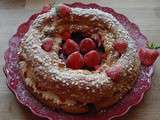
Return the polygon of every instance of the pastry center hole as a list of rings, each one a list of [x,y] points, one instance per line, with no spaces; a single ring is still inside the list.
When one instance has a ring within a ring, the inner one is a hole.
[[[66,64],[67,67],[73,69],[85,69],[91,71],[95,70],[100,66],[103,59],[105,55],[105,51],[101,38],[100,34],[96,33],[90,34],[89,36],[89,34],[78,31],[74,32],[71,32],[68,39],[63,39],[62,42],[59,47],[60,47],[59,54],[59,58],[63,60]]]

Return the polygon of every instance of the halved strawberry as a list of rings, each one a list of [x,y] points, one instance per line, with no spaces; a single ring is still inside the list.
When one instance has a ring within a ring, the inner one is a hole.
[[[68,67],[74,69],[79,69],[83,67],[84,65],[84,60],[82,55],[77,51],[69,55],[66,61],[67,68]]]
[[[121,54],[125,52],[128,46],[128,44],[125,40],[121,39],[117,39],[119,40],[116,40],[113,44],[114,49],[120,53],[121,53]]]
[[[53,42],[54,41],[50,38],[46,38],[44,42],[42,44],[41,48],[46,51],[49,52],[52,50]]]
[[[139,57],[141,61],[142,64],[146,66],[150,66],[151,65],[155,62],[159,55],[159,52],[154,49],[144,48],[140,48],[139,53]]]
[[[82,53],[86,53],[90,51],[91,50],[96,49],[96,45],[93,40],[89,38],[87,38],[83,39],[80,43],[80,49]]]
[[[107,76],[109,77],[114,81],[118,81],[120,77],[120,72],[121,74],[122,69],[120,64],[118,64],[114,66],[110,69],[106,71]]]
[[[66,16],[70,15],[71,9],[70,7],[62,4],[63,5],[57,6],[56,10],[58,15],[58,16],[62,17],[66,17]]]
[[[85,54],[84,56],[84,60],[85,64],[89,67],[95,67],[96,66],[100,63],[101,59],[99,53],[95,50],[91,50],[91,51]]]
[[[63,50],[66,55],[68,55],[76,51],[79,51],[79,47],[77,43],[71,39],[67,39],[65,44],[63,46]]]

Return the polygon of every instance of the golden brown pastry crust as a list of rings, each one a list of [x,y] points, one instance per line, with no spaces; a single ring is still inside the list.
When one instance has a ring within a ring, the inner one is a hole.
[[[29,31],[25,36],[20,46],[20,59],[21,73],[24,79],[25,84],[31,93],[43,103],[48,106],[56,108],[61,109],[66,112],[75,113],[82,113],[90,111],[88,105],[90,104],[98,110],[109,107],[115,103],[123,97],[132,87],[134,83],[138,77],[140,64],[138,59],[136,55],[136,46],[134,42],[130,37],[128,33],[116,19],[111,15],[103,12],[99,10],[92,9],[88,9],[72,8],[72,14],[64,19],[56,17],[55,9],[53,8],[51,11],[42,15],[37,18],[31,27]],[[104,61],[102,62],[101,69],[96,71],[80,70],[73,70],[66,67],[64,62],[57,56],[59,49],[58,45],[62,42],[59,37],[64,28],[68,28],[72,31],[79,31],[83,32],[93,28],[99,29],[99,34],[101,34],[103,40],[103,44],[105,48],[105,51],[108,55]],[[115,52],[112,46],[113,42],[118,38],[124,38],[128,42],[129,46],[126,52],[119,58],[115,58]],[[117,64],[121,64],[123,68],[120,78],[118,82],[113,82],[105,73],[105,71]],[[55,43],[53,47],[54,51],[51,53],[47,53],[40,48],[43,41],[47,37],[53,37]],[[46,31],[52,33],[52,36],[46,35]],[[47,92],[52,93],[47,95]]]

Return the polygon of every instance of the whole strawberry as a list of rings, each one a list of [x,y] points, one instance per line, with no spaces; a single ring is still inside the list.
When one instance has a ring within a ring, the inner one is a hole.
[[[96,45],[93,40],[89,38],[87,38],[83,39],[80,43],[80,49],[82,53],[86,53],[90,51],[91,50],[96,49]]]
[[[50,38],[46,38],[44,42],[42,43],[41,48],[47,52],[50,52],[52,49],[53,44],[53,40]]]
[[[106,71],[107,76],[109,77],[114,81],[118,81],[119,80],[122,69],[120,64],[118,64],[114,66],[110,69]]]
[[[125,52],[128,46],[128,44],[125,40],[121,39],[117,39],[119,40],[116,40],[113,44],[114,49],[118,52],[122,54],[123,53]]]
[[[78,52],[75,52],[69,55],[66,61],[67,68],[68,67],[74,69],[79,69],[83,67],[84,65],[84,60],[82,55],[77,51]]]
[[[76,42],[71,39],[67,39],[65,44],[63,46],[63,52],[67,55],[68,55],[76,51],[79,51],[79,46]]]
[[[65,17],[69,15],[70,15],[71,9],[70,7],[62,4],[62,5],[56,7],[56,11],[59,17]]]
[[[91,50],[91,51],[85,54],[84,56],[84,60],[85,64],[89,67],[95,67],[96,66],[100,63],[101,59],[99,53],[95,50]]]
[[[60,34],[62,38],[64,41],[71,38],[69,30],[65,30]]]
[[[159,52],[154,49],[144,48],[140,48],[139,53],[139,57],[142,64],[146,66],[150,66],[155,62],[159,55]]]

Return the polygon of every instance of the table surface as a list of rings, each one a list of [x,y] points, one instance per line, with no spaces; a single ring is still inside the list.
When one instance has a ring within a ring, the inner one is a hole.
[[[26,20],[29,16],[36,12],[45,4],[43,0],[0,0],[0,61],[1,59],[0,68],[1,66],[0,79],[0,120],[39,120],[39,118],[35,117],[32,113],[18,104],[16,100],[14,95],[10,92],[6,85],[5,77],[3,73],[2,68],[4,64],[3,55],[5,50],[8,46],[8,41],[15,32],[19,24]],[[117,11],[127,16],[130,20],[135,22],[139,26],[141,30],[148,39],[148,40],[153,41],[160,44],[160,0],[104,0],[80,0],[78,1],[87,3],[91,2],[95,2],[101,5],[111,7]],[[122,118],[117,120],[160,120],[160,63],[160,58],[156,63],[156,67],[155,72],[152,78],[152,88],[147,93],[142,101],[139,105],[132,109]],[[68,0],[58,0],[56,3],[68,2]],[[69,3],[75,2],[77,0],[70,0]]]

